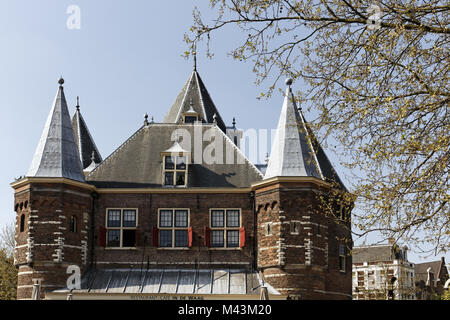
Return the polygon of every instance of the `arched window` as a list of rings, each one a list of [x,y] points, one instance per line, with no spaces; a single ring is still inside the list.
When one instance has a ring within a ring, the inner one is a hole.
[[[20,218],[20,232],[23,232],[25,228],[25,216],[23,213]]]
[[[75,216],[71,216],[70,221],[70,232],[74,232],[73,233],[77,232],[77,220]]]

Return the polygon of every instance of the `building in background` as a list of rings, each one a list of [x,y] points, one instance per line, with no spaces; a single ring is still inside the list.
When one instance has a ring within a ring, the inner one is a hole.
[[[234,124],[227,128],[195,67],[162,122],[156,123],[146,115],[143,125],[107,158],[102,158],[77,104],[75,114],[71,121],[64,93],[64,80],[60,79],[57,93],[27,175],[12,183],[16,216],[16,233],[15,264],[18,269],[18,299],[42,298],[59,299],[100,299],[259,299],[262,291],[271,299],[351,299],[351,222],[352,199],[296,105],[289,79],[271,155],[263,173],[238,149],[242,133]],[[76,285],[77,269],[81,274],[80,286]],[[74,283],[66,282],[73,271]]]
[[[415,265],[416,283],[416,295],[417,299],[422,300],[428,300],[439,299],[443,292],[445,284],[449,279],[449,274],[446,265],[444,256],[440,259],[442,260],[430,262],[417,264]]]
[[[408,261],[407,254],[408,249],[406,246],[402,247],[397,246],[391,238],[388,244],[380,245],[354,247],[352,254],[353,263],[352,268],[352,285],[353,299],[358,300],[382,300],[386,299],[405,300],[415,300],[415,273],[414,264]]]

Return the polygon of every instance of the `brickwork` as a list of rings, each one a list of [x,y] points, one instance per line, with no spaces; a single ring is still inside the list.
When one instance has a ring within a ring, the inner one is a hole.
[[[348,247],[351,242],[351,236],[347,225],[339,221],[333,216],[329,216],[320,211],[320,197],[327,196],[326,191],[311,184],[287,183],[276,183],[256,190],[257,223],[258,227],[258,267],[262,272],[265,280],[282,294],[290,294],[293,298],[310,299],[351,299],[351,258],[347,255],[345,271],[339,271],[339,244],[344,244]],[[272,226],[269,233],[267,227],[268,223]]]
[[[149,262],[151,267],[162,267],[191,268],[198,264],[202,267],[224,267],[235,266],[251,268],[253,260],[253,247],[254,237],[253,233],[254,219],[251,197],[249,193],[237,194],[193,194],[187,193],[181,194],[115,194],[108,193],[99,195],[98,209],[95,215],[95,226],[105,226],[107,208],[137,208],[138,212],[138,245],[136,249],[118,249],[96,246],[95,253],[97,268],[124,267]],[[204,244],[204,227],[210,225],[210,212],[212,208],[240,208],[242,225],[245,229],[246,244],[243,248],[227,249],[207,248]],[[190,223],[193,233],[192,247],[184,249],[168,249],[154,247],[152,241],[152,229],[157,226],[158,208],[188,208],[190,213]]]
[[[59,287],[65,287],[67,278],[66,269],[68,265],[78,265],[83,271],[87,266],[89,219],[91,208],[91,196],[89,191],[83,189],[62,184],[31,184],[26,188],[15,193],[15,208],[17,213],[16,234],[15,265],[19,268],[18,279],[18,299],[30,299],[34,279],[41,279],[41,292],[44,297],[46,290],[53,290]],[[70,221],[72,217],[77,220],[75,232],[70,231]],[[21,217],[23,213],[25,217],[25,229],[20,231]],[[20,211],[20,205],[23,201],[24,208]]]
[[[15,263],[18,268],[18,299],[30,299],[34,281],[40,280],[43,298],[46,291],[66,286],[67,276],[66,267],[73,264],[80,266],[83,272],[89,267],[102,268],[130,268],[143,266],[153,268],[244,268],[250,271],[257,265],[265,280],[282,294],[287,294],[294,299],[351,299],[351,258],[347,257],[345,271],[339,270],[339,244],[351,237],[346,225],[320,212],[317,195],[325,193],[313,184],[277,183],[256,189],[254,197],[251,193],[100,193],[94,198],[90,190],[63,184],[40,184],[34,183],[25,188],[17,189],[15,195],[15,208],[17,213]],[[205,246],[205,226],[210,227],[210,210],[216,208],[241,208],[241,225],[245,230],[245,246],[241,248],[220,249]],[[158,208],[180,208],[189,209],[189,225],[192,229],[192,247],[171,249],[155,247],[153,243],[153,229],[157,226]],[[137,246],[133,248],[112,248],[99,245],[99,227],[106,227],[106,213],[108,208],[137,208]],[[76,232],[70,232],[70,217],[76,218]],[[25,227],[21,233],[20,226],[22,214],[25,218]]]

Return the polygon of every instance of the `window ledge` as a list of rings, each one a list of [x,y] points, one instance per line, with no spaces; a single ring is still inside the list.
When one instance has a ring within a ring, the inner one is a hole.
[[[189,250],[192,248],[186,247],[158,247],[157,250]]]
[[[106,247],[103,249],[108,250],[137,250],[137,248],[135,247]]]
[[[208,250],[242,250],[244,249],[239,247],[235,248],[229,248],[213,247],[209,247]]]

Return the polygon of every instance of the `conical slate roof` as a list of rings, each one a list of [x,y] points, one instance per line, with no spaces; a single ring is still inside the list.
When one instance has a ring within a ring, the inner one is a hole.
[[[94,160],[97,164],[103,161],[100,153],[91,135],[84,119],[80,111],[79,104],[77,98],[77,109],[72,119],[72,126],[75,137],[75,141],[77,145],[79,156],[83,165],[83,169],[87,168],[92,162],[92,156],[94,151]]]
[[[72,127],[63,87],[64,80],[60,78],[59,83],[60,85],[41,137],[34,155],[31,165],[27,174],[28,177],[61,177],[84,182],[84,178]]]
[[[206,88],[197,71],[194,69],[189,78],[170,109],[163,120],[163,123],[182,123],[182,114],[188,112],[191,108],[199,114],[199,119],[206,123],[213,123],[215,113],[218,127],[224,132],[226,132],[226,126],[219,113]]]
[[[264,178],[265,179],[276,177],[301,177],[306,176],[318,178],[328,182],[336,181],[344,190],[345,187],[337,174],[317,140],[308,126],[302,114],[297,108],[293,94],[290,85],[292,82],[289,78],[286,82],[288,85],[286,92],[270,157]]]

